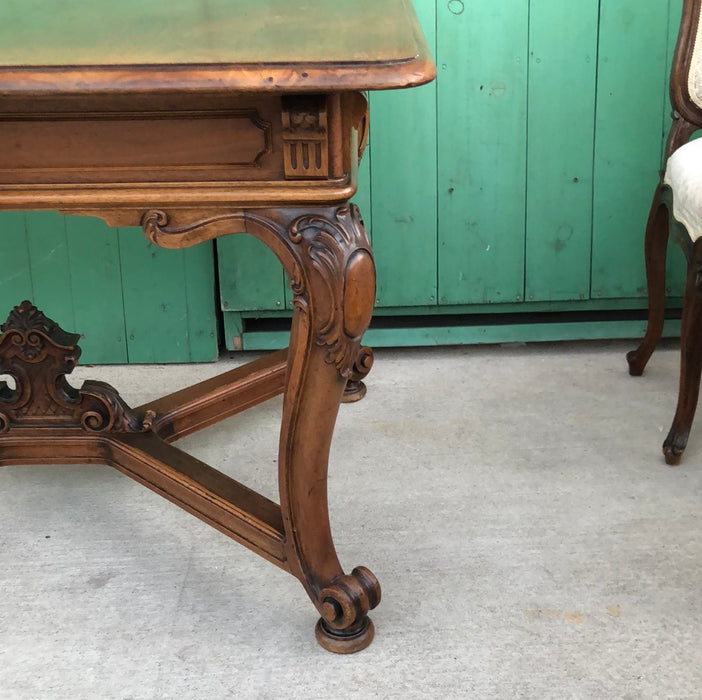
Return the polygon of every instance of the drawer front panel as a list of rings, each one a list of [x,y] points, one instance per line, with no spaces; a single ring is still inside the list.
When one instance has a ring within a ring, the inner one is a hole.
[[[42,118],[16,115],[0,120],[0,183],[6,184],[218,181],[279,179],[282,174],[282,158],[275,148],[280,132],[278,111],[252,108],[210,112],[131,114],[63,114]]]

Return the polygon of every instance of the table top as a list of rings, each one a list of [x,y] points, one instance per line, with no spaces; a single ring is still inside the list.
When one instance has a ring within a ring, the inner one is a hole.
[[[0,90],[7,92],[83,92],[107,90],[160,89],[274,90],[379,89],[417,85],[433,79],[435,70],[410,0],[1,0],[0,5]]]

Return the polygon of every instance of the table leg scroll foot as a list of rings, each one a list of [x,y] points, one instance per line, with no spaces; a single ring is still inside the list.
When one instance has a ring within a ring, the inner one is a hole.
[[[333,653],[344,654],[350,654],[365,649],[372,641],[374,637],[374,626],[371,618],[365,618],[363,624],[359,630],[352,633],[346,632],[340,633],[328,627],[327,623],[321,617],[317,623],[315,629],[315,634],[317,641],[322,648]]]
[[[353,403],[359,401],[364,398],[367,392],[367,387],[363,381],[355,381],[350,379],[347,383],[342,398],[342,403]]]
[[[342,403],[351,403],[356,402],[364,398],[367,392],[367,388],[362,379],[366,377],[372,367],[373,361],[373,352],[371,348],[363,346],[360,349],[355,363],[352,369],[342,397]]]
[[[362,650],[370,644],[374,636],[374,626],[367,614],[369,610],[375,608],[380,601],[381,593],[379,582],[370,570],[364,567],[356,567],[351,574],[339,577],[333,584],[322,589],[319,595],[322,615],[315,628],[316,638],[319,644],[327,650],[335,653],[346,654]]]

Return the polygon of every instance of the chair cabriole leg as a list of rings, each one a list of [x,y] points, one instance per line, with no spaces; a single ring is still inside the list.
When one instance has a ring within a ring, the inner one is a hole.
[[[702,239],[694,244],[691,258],[688,262],[688,268],[681,331],[681,355],[680,378],[677,408],[671,428],[663,444],[663,451],[667,465],[678,465],[687,444],[698,401],[700,381],[702,373]]]
[[[669,222],[667,206],[661,202],[661,185],[656,188],[648,219],[645,237],[645,254],[648,297],[648,322],[645,336],[636,350],[630,351],[627,355],[630,376],[641,376],[661,336],[664,324],[665,302],[665,273],[667,245],[669,234]]]

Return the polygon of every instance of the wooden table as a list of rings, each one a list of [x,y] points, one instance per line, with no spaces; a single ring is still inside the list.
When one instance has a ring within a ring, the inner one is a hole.
[[[0,4],[0,209],[47,209],[102,218],[113,226],[141,226],[149,239],[160,247],[183,248],[227,234],[248,233],[260,239],[276,254],[288,274],[295,302],[289,349],[134,409],[109,385],[88,380],[78,391],[65,380],[79,358],[78,336],[64,331],[26,301],[12,311],[0,335],[0,373],[10,374],[14,382],[0,382],[0,464],[45,463],[108,463],[299,578],[321,615],[315,631],[320,645],[334,652],[351,653],[370,644],[374,628],[367,614],[380,600],[380,586],[371,571],[360,566],[345,574],[335,553],[327,509],[327,462],[338,407],[349,381],[352,395],[372,364],[372,352],[360,343],[371,317],[376,285],[372,252],[358,209],[348,202],[356,190],[357,169],[368,131],[367,103],[361,90],[409,87],[430,81],[436,74],[409,0],[176,0],[144,2],[140,0],[6,0]],[[283,392],[284,404],[279,446],[279,505],[171,445],[177,439]]]

